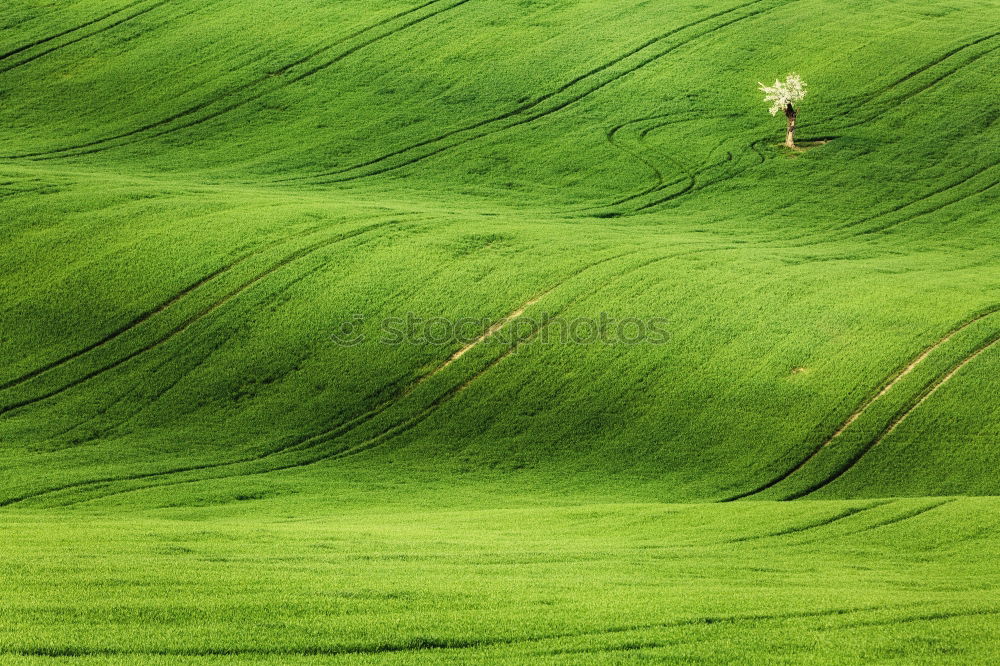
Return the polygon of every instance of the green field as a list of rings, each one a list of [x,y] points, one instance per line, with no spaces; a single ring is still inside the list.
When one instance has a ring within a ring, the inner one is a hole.
[[[423,662],[988,663],[1000,660],[1000,317],[1000,0],[839,1],[363,0],[10,0],[0,12],[0,661],[31,663],[256,663]],[[769,115],[756,84],[795,71],[810,85],[799,115],[800,152],[783,148],[784,120]],[[387,322],[458,323],[464,336],[386,338]],[[623,340],[623,322],[663,327],[659,339]]]

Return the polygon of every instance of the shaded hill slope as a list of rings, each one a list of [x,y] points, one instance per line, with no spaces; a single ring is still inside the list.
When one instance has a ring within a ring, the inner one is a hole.
[[[176,2],[74,2],[54,13],[16,2],[0,42],[0,208],[3,212],[0,407],[3,503],[12,506],[196,494],[205,488],[273,487],[325,494],[338,484],[502,484],[519,492],[682,500],[996,493],[996,363],[1000,292],[996,247],[1000,161],[1000,110],[993,91],[1000,39],[996,3],[959,2],[945,11],[920,2],[836,3],[809,0],[687,4],[446,0],[426,4],[286,1],[268,7],[184,0]],[[766,114],[754,84],[794,68],[813,88],[802,113],[803,136],[830,142],[796,156],[774,147],[782,125]],[[544,344],[545,336],[574,321],[601,322],[602,313],[612,321],[665,319],[666,339],[658,344]],[[471,320],[469,342],[384,344],[385,321],[409,315]],[[365,340],[346,347],[331,338],[353,321]]]

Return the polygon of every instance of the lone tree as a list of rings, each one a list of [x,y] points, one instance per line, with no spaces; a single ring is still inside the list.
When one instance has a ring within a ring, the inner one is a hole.
[[[795,106],[806,96],[806,83],[796,74],[792,73],[787,76],[785,81],[776,80],[774,86],[767,86],[762,83],[758,84],[761,91],[765,93],[765,101],[771,103],[770,113],[773,117],[783,110],[787,120],[787,129],[785,146],[792,149],[796,149],[794,138],[797,111]]]

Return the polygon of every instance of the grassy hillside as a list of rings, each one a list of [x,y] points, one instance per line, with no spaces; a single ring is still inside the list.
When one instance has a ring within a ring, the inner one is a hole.
[[[601,650],[613,639],[569,638],[623,626],[622,644],[664,651],[664,629],[723,614],[723,630],[686,656],[723,655],[748,621],[763,656],[780,633],[845,631],[780,649],[792,659],[822,653],[825,639],[860,646],[852,659],[942,657],[936,646],[909,641],[924,616],[961,617],[958,660],[983,657],[980,637],[997,628],[987,601],[999,581],[985,565],[996,533],[982,521],[993,500],[951,497],[997,495],[1000,310],[1000,109],[995,92],[1000,50],[1000,2],[765,0],[722,2],[432,0],[428,2],[175,0],[14,2],[0,14],[0,499],[9,535],[50,524],[11,554],[12,573],[39,576],[10,593],[3,649],[21,654],[217,654],[229,638],[194,638],[192,626],[151,642],[93,628],[112,597],[90,596],[77,620],[92,629],[77,643],[61,641],[24,595],[48,577],[66,576],[60,597],[94,584],[102,568],[61,571],[72,539],[111,543],[99,562],[127,562],[126,596],[143,568],[185,562],[182,551],[158,551],[157,539],[186,540],[189,520],[206,525],[216,555],[285,576],[273,550],[285,543],[303,558],[302,580],[324,581],[312,541],[333,539],[368,563],[334,584],[350,588],[372,569],[393,576],[459,576],[400,596],[412,617],[396,637],[344,634],[312,645],[308,632],[331,607],[295,606],[283,620],[305,632],[273,647],[274,627],[231,651],[280,655],[464,646],[518,662],[523,638]],[[624,581],[609,574],[596,592],[564,586],[623,558],[633,563],[638,590],[712,577],[718,601],[662,617],[683,591],[598,612],[596,599]],[[811,87],[800,114],[801,153],[782,149],[783,120],[770,117],[755,84],[799,72]],[[804,565],[831,578],[820,587],[801,586],[797,603],[743,601],[724,614],[725,590],[737,581],[759,591]],[[532,604],[555,605],[538,629],[497,626],[473,641],[467,633],[486,620],[459,602],[481,575],[498,597],[475,602],[506,622]],[[463,321],[464,338],[385,343],[385,322],[409,317]],[[519,561],[495,562],[475,550],[508,537],[533,558],[569,558],[569,570],[537,565],[538,590],[527,591]],[[881,608],[929,605],[884,634],[839,621],[865,598]],[[694,563],[663,574],[645,550],[649,539],[690,540]],[[347,614],[395,613],[388,581],[343,603]],[[664,338],[628,344],[589,328],[663,321]],[[242,569],[222,576],[228,593],[272,609],[282,596],[271,588],[239,592],[254,575]],[[851,573],[876,556],[884,585],[874,590]],[[249,556],[228,541],[260,528],[261,551]],[[656,525],[614,541],[607,530],[620,522]],[[201,564],[179,570],[208,585],[218,568]],[[838,522],[816,543],[783,537]],[[391,516],[377,539],[365,527],[379,507]],[[655,501],[678,507],[676,521],[650,518]],[[430,520],[429,533],[392,532],[409,520]],[[836,580],[857,591],[826,604]],[[557,339],[575,321],[586,342]],[[761,581],[747,561],[769,566],[782,564]],[[790,606],[811,610],[767,624]],[[111,519],[128,520],[130,534],[115,534]],[[219,606],[220,624],[243,621]],[[892,538],[868,544],[867,527]],[[927,582],[959,572],[946,589]],[[454,605],[447,622],[428,609]],[[303,519],[302,532],[272,520]]]

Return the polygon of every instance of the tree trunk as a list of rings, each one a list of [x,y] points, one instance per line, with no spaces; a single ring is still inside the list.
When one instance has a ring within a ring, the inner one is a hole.
[[[785,146],[791,149],[795,149],[796,147],[794,140],[796,121],[796,112],[792,104],[788,104],[785,110],[785,114],[787,119],[787,128]]]

